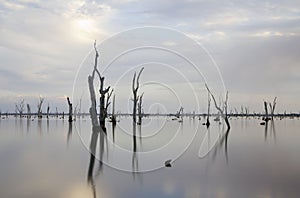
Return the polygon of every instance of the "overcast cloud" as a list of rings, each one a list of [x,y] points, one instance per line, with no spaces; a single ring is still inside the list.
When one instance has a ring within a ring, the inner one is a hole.
[[[247,106],[256,111],[262,111],[262,100],[272,100],[274,96],[278,96],[278,111],[300,111],[300,59],[300,2],[292,0],[283,1],[235,0],[228,1],[218,0],[157,0],[140,1],[132,0],[117,1],[61,0],[44,1],[40,0],[1,0],[0,5],[0,108],[2,112],[9,111],[14,111],[14,103],[23,98],[29,103],[35,106],[39,95],[44,96],[51,105],[66,110],[66,102],[64,97],[72,95],[73,84],[78,68],[87,54],[92,48],[93,41],[97,39],[99,43],[113,34],[131,28],[145,26],[161,26],[171,28],[183,32],[204,45],[211,53],[220,68],[226,87],[230,93],[230,106],[238,108],[242,105]],[[118,108],[121,112],[127,111],[130,89],[132,71],[124,81],[118,97],[119,101]],[[157,88],[157,97],[149,96],[147,102],[147,93],[145,89],[145,108],[155,112],[152,105],[156,102],[161,103],[165,102],[165,97],[173,95]],[[169,85],[176,87],[179,94],[179,87],[186,85],[169,76]],[[113,83],[119,78],[118,73],[111,73],[107,72],[107,81]],[[144,74],[144,79],[150,81],[157,71],[148,69]],[[205,96],[201,97],[203,90],[200,86],[198,94],[202,111],[206,103]],[[203,78],[198,80],[191,74],[187,75],[193,84],[203,86]],[[196,108],[193,101],[186,100],[185,111],[192,111]],[[128,69],[134,66],[134,59],[129,59],[122,65]],[[163,44],[177,50],[176,43],[167,42]],[[175,101],[172,107],[168,107],[167,111],[174,111],[178,105]],[[84,64],[92,64],[92,56]],[[154,89],[148,87],[151,94]],[[131,42],[142,42],[138,39]]]

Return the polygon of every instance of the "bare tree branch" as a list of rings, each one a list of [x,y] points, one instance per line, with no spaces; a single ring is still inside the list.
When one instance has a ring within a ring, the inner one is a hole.
[[[144,68],[143,66],[139,72],[137,79],[136,85],[137,85],[136,89],[140,88],[139,87],[139,79],[141,74],[144,69]]]
[[[208,87],[208,86],[205,82],[205,86],[207,90],[213,99],[216,109],[219,111],[225,121],[228,131],[230,128],[230,123],[229,123],[227,110],[228,108],[228,90],[226,93],[225,97],[225,101],[223,102],[223,106],[224,110],[219,106],[217,104],[216,100],[214,96]],[[225,114],[224,112],[225,110]]]
[[[16,110],[16,114],[17,112],[20,116],[21,118],[24,111],[25,107],[24,99],[23,99],[17,104],[15,104]]]
[[[134,74],[132,84],[133,100],[133,121],[135,125],[136,122],[136,115],[137,107],[137,103],[139,99],[138,91],[139,87],[139,79],[143,70],[144,70],[144,67],[142,67],[139,72],[137,78],[136,77],[136,71]]]
[[[214,96],[211,92],[206,83],[205,82],[205,86],[208,91],[210,94],[214,102],[216,109],[223,115],[224,115],[223,111],[217,104],[216,100]]]
[[[40,96],[39,99],[38,106],[37,104],[38,114],[38,118],[42,118],[42,105],[44,101],[44,98]]]

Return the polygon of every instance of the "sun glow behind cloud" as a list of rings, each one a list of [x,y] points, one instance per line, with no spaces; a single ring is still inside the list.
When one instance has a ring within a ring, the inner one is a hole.
[[[97,33],[99,32],[95,24],[94,20],[90,19],[75,19],[72,24],[73,26],[73,31],[78,38],[84,41],[90,41],[96,38]]]

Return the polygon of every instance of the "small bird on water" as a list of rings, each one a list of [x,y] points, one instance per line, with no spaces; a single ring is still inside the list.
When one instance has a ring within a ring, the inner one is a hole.
[[[170,159],[166,161],[165,162],[165,167],[172,167],[171,163],[171,159]]]

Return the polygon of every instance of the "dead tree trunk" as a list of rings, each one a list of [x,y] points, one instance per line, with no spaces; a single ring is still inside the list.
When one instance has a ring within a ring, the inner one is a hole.
[[[100,95],[100,112],[99,119],[100,125],[104,130],[105,132],[105,125],[106,113],[105,96],[109,91],[110,90],[110,86],[105,89],[104,88],[104,77],[102,77],[101,78],[100,73],[97,74],[99,74],[100,82],[100,91],[99,89]]]
[[[239,114],[237,109],[235,108],[234,107],[234,112],[235,116],[239,116],[237,115]]]
[[[115,108],[115,93],[113,97],[112,111],[111,120],[114,127],[116,125],[116,121]]]
[[[181,118],[182,120],[183,108],[184,107],[180,107],[179,111],[177,111],[175,117],[177,118]]]
[[[88,82],[90,95],[91,105],[89,112],[91,117],[92,125],[92,137],[90,145],[91,159],[88,174],[88,180],[92,182],[93,182],[93,177],[92,177],[94,165],[96,148],[97,147],[97,143],[98,135],[100,135],[100,164],[99,169],[102,165],[102,155],[103,149],[104,143],[103,139],[104,131],[106,131],[105,126],[105,95],[109,90],[109,86],[105,91],[103,88],[104,81],[104,77],[101,77],[100,73],[97,68],[97,63],[99,55],[97,50],[96,47],[96,42],[95,40],[94,47],[96,53],[94,67],[92,74],[88,76]],[[100,111],[99,120],[97,117],[97,111],[96,96],[94,88],[94,80],[95,74],[96,72],[100,80]],[[94,192],[94,197],[95,195],[95,190]]]
[[[142,123],[142,100],[144,92],[139,98],[138,107],[138,123],[136,124],[141,125]]]
[[[101,76],[100,75],[97,68],[97,62],[99,55],[97,50],[96,49],[96,42],[94,43],[95,53],[96,51],[95,60],[94,68],[91,76],[90,74],[88,77],[89,92],[90,92],[91,107],[90,107],[89,111],[91,118],[93,129],[93,136],[96,136],[97,133],[100,132],[100,128],[97,117],[97,116],[96,97],[94,87],[94,81],[95,73],[97,72],[99,76]],[[90,146],[91,148],[92,146],[92,142]]]
[[[58,110],[56,106],[56,116],[58,119]]]
[[[110,88],[110,86],[106,88],[104,88],[104,77],[102,77],[98,69],[97,70],[98,60],[99,54],[96,47],[96,40],[94,43],[94,49],[96,54],[95,57],[94,68],[92,74],[88,78],[89,87],[91,99],[91,104],[90,113],[92,120],[92,122],[93,126],[97,127],[99,126],[98,121],[97,119],[96,121],[97,116],[96,103],[96,98],[94,88],[94,80],[95,74],[97,74],[99,78],[100,82],[100,87],[99,91],[100,95],[100,104],[99,121],[100,125],[104,132],[106,131],[105,124],[105,119],[107,115],[106,111],[106,107],[108,107],[109,103],[109,97],[105,105],[105,95],[109,92]]]
[[[106,98],[105,108],[104,111],[104,117],[107,118],[108,116],[108,108],[111,103],[110,100],[111,97],[113,92],[113,88],[111,91],[112,92],[108,92]]]
[[[72,117],[73,111],[72,103],[70,101],[69,97],[67,97],[67,101],[69,106],[69,115],[68,122],[72,122],[73,121]]]
[[[43,99],[40,95],[39,100],[39,102],[37,106],[38,112],[37,111],[38,117],[38,119],[41,119],[42,117],[42,105],[44,101],[44,97]]]
[[[136,119],[137,107],[137,103],[139,99],[138,93],[139,85],[139,79],[142,72],[144,68],[145,67],[142,67],[139,72],[137,78],[136,77],[136,71],[134,74],[132,84],[133,100],[133,114],[132,112],[133,120],[133,150],[136,151],[136,123],[137,125]]]
[[[47,111],[47,119],[49,119],[49,113],[50,109],[49,104],[48,102]]]
[[[89,93],[90,91],[91,106],[89,110],[89,111],[91,118],[93,128],[93,132],[96,130],[94,129],[100,129],[97,117],[96,99],[96,96],[94,88],[94,81],[95,73],[97,73],[100,79],[101,76],[97,68],[98,59],[99,55],[97,50],[96,47],[96,40],[94,43],[94,49],[96,54],[95,57],[94,67],[93,70],[92,75],[89,75],[88,77]],[[101,130],[97,130],[99,131]],[[100,122],[100,119],[99,120]]]
[[[245,107],[241,106],[241,117],[244,117],[244,108]]]
[[[139,85],[139,79],[141,74],[144,69],[144,67],[142,67],[139,72],[137,78],[136,77],[136,73],[135,71],[132,84],[133,100],[133,123],[136,124],[136,117],[137,107],[137,103],[139,99],[138,93]]]
[[[18,113],[20,117],[21,118],[23,114],[25,106],[24,102],[24,98],[22,101],[21,99],[21,102],[17,104],[15,104],[16,109],[16,113]]]
[[[249,108],[247,107],[245,107],[245,117],[248,117],[249,112]]]
[[[27,117],[28,119],[31,118],[31,111],[30,106],[31,105],[27,104]]]
[[[91,102],[91,106],[89,110],[89,111],[91,118],[93,128],[95,127],[99,127],[97,116],[96,102],[96,98],[94,88],[93,82],[94,78],[94,75],[90,76],[88,76],[88,80],[90,95]]]
[[[227,130],[229,131],[231,127],[230,128],[230,124],[228,118],[228,90],[226,93],[226,96],[224,104],[225,118],[224,119],[227,126]]]
[[[104,130],[105,128],[105,121],[106,115],[105,110],[106,112],[105,107],[105,96],[109,91],[110,87],[109,87],[105,89],[103,88],[104,86],[104,77],[100,77],[100,91],[99,89],[100,95],[100,113],[99,117],[100,125]]]
[[[273,104],[269,103],[270,110],[271,116],[271,120],[273,120],[274,116],[275,109],[276,105],[276,101],[277,97],[275,97],[273,101]]]
[[[207,85],[208,84],[205,84],[206,88],[210,94],[214,102],[216,108],[222,116],[227,126],[227,128],[229,131],[231,127],[228,119],[228,115],[227,111],[228,107],[228,90],[226,93],[225,100],[223,104],[224,110],[219,106],[218,106],[214,96],[209,89]]]
[[[268,110],[268,106],[266,101],[264,101],[265,117],[264,118],[265,123],[266,122],[268,122],[270,118],[269,119]]]
[[[209,116],[210,118],[210,107],[211,99],[209,91],[208,94],[208,108],[207,115],[207,119],[205,124],[208,129],[210,125]]]

